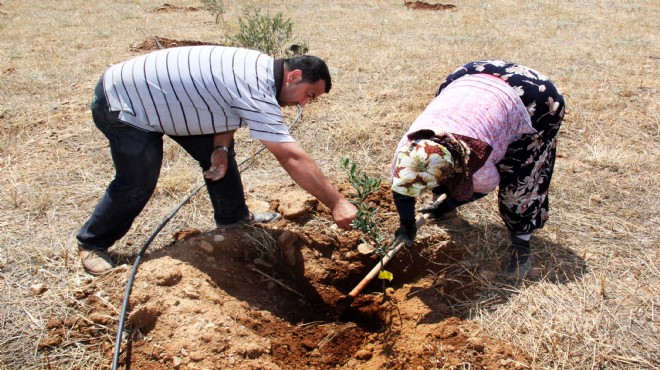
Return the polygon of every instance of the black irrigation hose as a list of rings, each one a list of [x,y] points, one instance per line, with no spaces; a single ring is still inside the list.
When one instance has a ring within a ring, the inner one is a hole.
[[[164,219],[147,240],[138,254],[128,279],[126,290],[122,305],[116,337],[116,341],[114,351],[112,369],[115,370],[118,368],[118,362],[120,354],[122,336],[124,327],[128,303],[134,279],[140,262],[148,247],[163,228],[184,205],[206,185],[202,183],[189,195]],[[251,156],[243,160],[238,166],[240,167],[248,161],[254,158],[267,148],[262,147]],[[298,112],[293,122],[289,128],[291,131],[296,124],[302,113],[302,107],[298,105]],[[249,167],[252,163],[248,163],[244,168],[239,171],[240,173]],[[130,335],[126,340],[130,342]]]

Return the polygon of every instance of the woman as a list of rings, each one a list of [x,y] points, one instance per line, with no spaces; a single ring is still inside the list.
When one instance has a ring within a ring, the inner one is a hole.
[[[425,207],[420,211],[430,214],[431,219],[439,220],[454,212],[456,207],[483,197],[499,186],[498,199],[500,214],[511,235],[511,256],[505,268],[508,275],[522,278],[531,269],[530,238],[533,230],[542,228],[548,217],[548,191],[556,155],[556,138],[564,113],[564,100],[560,92],[547,77],[530,68],[499,60],[485,60],[468,63],[449,75],[440,86],[435,98],[415,121],[398,144],[392,167],[394,201],[400,217],[400,226],[394,235],[409,246],[415,236],[415,198],[428,189],[436,196],[447,193],[447,199],[439,205]]]

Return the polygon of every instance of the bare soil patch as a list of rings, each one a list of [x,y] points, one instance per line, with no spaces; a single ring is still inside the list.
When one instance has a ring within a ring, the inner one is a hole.
[[[172,39],[156,36],[152,36],[147,38],[140,43],[135,44],[130,47],[130,50],[134,52],[147,52],[165,48],[179,47],[184,46],[209,45],[230,46],[225,44],[207,42],[191,40],[178,40]]]
[[[164,3],[164,4],[155,8],[151,10],[151,12],[162,13],[181,11],[193,12],[198,11],[203,9],[200,7],[184,7],[173,5],[168,3]]]
[[[431,4],[421,1],[416,1],[412,2],[405,2],[404,4],[406,8],[410,9],[433,10],[447,10],[456,8],[456,6],[452,4]]]
[[[355,253],[360,238],[356,232],[340,232],[318,226],[319,221],[330,221],[330,215],[315,207],[304,223],[283,219],[273,225],[208,231],[191,230],[177,233],[170,245],[147,256],[138,271],[132,293],[127,324],[132,340],[123,346],[122,363],[137,369],[163,369],[191,365],[197,368],[247,368],[282,369],[357,367],[401,369],[405,368],[454,366],[469,362],[475,368],[522,368],[531,362],[525,353],[503,341],[487,337],[475,324],[460,319],[461,311],[453,308],[455,303],[469,299],[479,292],[473,273],[456,262],[464,259],[464,248],[441,235],[422,238],[414,249],[399,254],[386,268],[396,276],[389,287],[376,280],[345,311],[339,307],[345,295],[377,262],[377,257]],[[52,317],[48,324],[48,335],[40,344],[41,351],[82,342],[99,347],[108,361],[112,358],[118,317],[130,268],[124,266],[76,291],[69,305],[78,313],[67,317]],[[374,197],[375,202],[382,198],[384,206],[392,203],[384,191]],[[296,258],[291,261],[285,254],[292,247]]]

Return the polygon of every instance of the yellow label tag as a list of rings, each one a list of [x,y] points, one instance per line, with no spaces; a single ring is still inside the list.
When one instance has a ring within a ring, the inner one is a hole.
[[[390,281],[390,283],[393,278],[393,274],[385,270],[380,270],[378,276],[379,279],[386,279]]]

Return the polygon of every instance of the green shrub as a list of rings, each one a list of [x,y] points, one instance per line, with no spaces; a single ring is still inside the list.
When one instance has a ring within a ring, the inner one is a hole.
[[[280,11],[272,17],[261,14],[261,9],[256,6],[244,6],[243,11],[244,17],[239,17],[238,21],[240,30],[238,34],[233,37],[234,41],[247,48],[255,49],[272,56],[277,57],[282,55],[284,46],[291,37],[293,30],[293,24],[290,19],[284,19]]]

